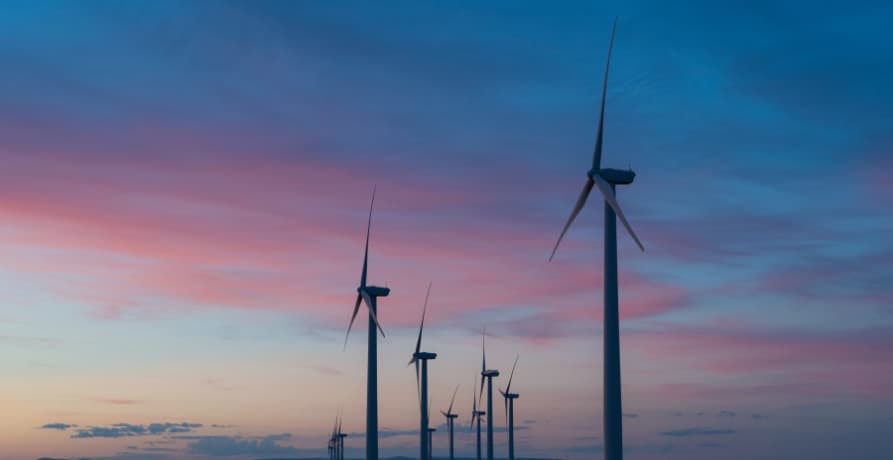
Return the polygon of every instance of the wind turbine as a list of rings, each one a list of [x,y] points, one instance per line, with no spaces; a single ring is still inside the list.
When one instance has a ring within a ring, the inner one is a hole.
[[[433,458],[433,434],[436,430],[436,428],[430,427],[427,429],[428,435],[428,457],[427,455],[428,460],[432,460]]]
[[[486,359],[484,338],[486,333],[485,330],[482,336],[482,358],[481,383],[480,392],[483,392],[484,385],[486,379],[487,393],[487,460],[493,460],[493,430],[492,415],[493,411],[492,406],[493,399],[492,392],[492,379],[499,376],[499,370],[486,369]]]
[[[475,427],[475,419],[477,422],[476,451],[476,460],[482,460],[481,437],[481,417],[487,414],[485,411],[479,411],[478,408],[479,395],[474,392],[474,386],[476,382],[476,377],[472,386],[473,398],[473,408],[469,432]]]
[[[338,460],[344,460],[344,439],[349,435],[342,432],[342,419],[339,417],[337,432],[336,437],[337,442]]]
[[[442,415],[447,418],[447,422],[449,433],[449,456],[450,460],[454,460],[454,420],[459,416],[452,412],[454,402],[459,386],[457,385],[452,396],[448,410],[445,412],[441,410]]]
[[[369,239],[375,194],[374,187],[371,201],[366,236],[364,258],[360,284],[357,289],[358,293],[352,315],[345,338],[345,349],[352,325],[357,316],[361,303],[365,303],[369,311],[368,332],[367,388],[366,423],[366,460],[378,460],[378,402],[377,379],[377,330],[384,337],[384,332],[379,323],[376,314],[378,297],[386,297],[390,292],[390,288],[384,287],[370,286],[366,284],[367,276]]]
[[[420,459],[425,458],[430,451],[430,435],[427,431],[429,424],[428,381],[428,375],[427,371],[428,361],[435,359],[437,355],[434,353],[422,352],[421,347],[424,322],[428,300],[430,295],[431,283],[429,283],[424,305],[416,347],[411,359],[407,365],[415,364],[416,377],[417,383],[417,390],[419,394],[420,414]],[[420,375],[420,361],[421,363],[421,378]]]
[[[519,356],[516,356],[516,359],[513,365],[509,380],[505,391],[500,390],[500,392],[504,398],[505,405],[506,421],[508,429],[509,437],[508,447],[509,451],[509,456],[508,460],[514,460],[514,437],[513,410],[514,400],[520,396],[516,393],[511,393],[510,388],[514,372]]]
[[[338,423],[338,416],[336,415],[335,423],[334,423],[332,432],[331,432],[328,444],[329,455],[331,460],[337,460],[337,448],[336,435]]]
[[[604,344],[603,348],[604,358],[604,396],[604,427],[605,455],[608,460],[621,460],[623,456],[622,441],[621,377],[620,371],[618,285],[616,217],[619,218],[640,249],[644,252],[644,247],[629,224],[615,197],[615,185],[632,184],[636,174],[631,170],[620,170],[601,167],[605,99],[611,52],[617,22],[615,18],[608,50],[597,135],[593,156],[592,167],[587,173],[587,180],[570,216],[565,225],[556,243],[549,260],[551,261],[564,235],[584,205],[594,185],[598,187],[605,201],[604,212]]]

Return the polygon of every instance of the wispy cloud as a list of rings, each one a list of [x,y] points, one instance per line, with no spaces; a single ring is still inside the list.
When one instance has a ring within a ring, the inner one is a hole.
[[[309,451],[296,448],[282,443],[292,438],[291,434],[285,433],[254,438],[237,436],[212,436],[180,437],[180,439],[187,439],[194,440],[187,446],[187,452],[197,455],[204,455],[214,457],[245,456],[291,456],[302,455],[310,452],[322,454],[322,449]]]
[[[146,425],[139,425],[124,423],[118,423],[107,426],[93,426],[77,429],[75,433],[71,435],[71,438],[79,439],[90,438],[118,438],[123,437],[160,435],[170,433],[183,433],[190,432],[202,427],[202,424],[184,422],[182,423],[168,423],[154,423]]]
[[[40,427],[41,429],[45,429],[58,430],[63,431],[73,427],[78,427],[74,424],[58,423],[49,423]]]

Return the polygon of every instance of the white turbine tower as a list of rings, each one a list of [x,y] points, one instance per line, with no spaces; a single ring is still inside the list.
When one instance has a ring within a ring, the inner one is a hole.
[[[605,457],[609,460],[621,460],[623,456],[622,439],[621,377],[620,370],[618,284],[616,225],[617,216],[642,251],[644,247],[630,226],[615,197],[615,186],[619,184],[624,185],[632,183],[635,177],[634,171],[601,168],[605,100],[611,52],[616,24],[615,18],[608,50],[597,135],[593,156],[592,166],[587,173],[587,180],[570,216],[561,232],[550,257],[551,262],[562,239],[570,226],[583,207],[594,185],[598,187],[605,201],[604,212],[604,345],[603,349],[604,357],[604,427]]]
[[[366,421],[366,460],[378,460],[378,409],[377,372],[377,332],[381,332],[383,338],[385,334],[377,319],[377,298],[389,295],[391,289],[384,287],[370,286],[366,284],[367,278],[369,239],[375,194],[375,188],[373,191],[367,227],[364,258],[360,284],[357,290],[358,294],[345,338],[345,349],[352,325],[357,316],[361,303],[365,303],[369,313],[368,329],[367,390]]]
[[[424,323],[428,300],[430,295],[431,283],[429,283],[424,305],[423,310],[416,347],[411,359],[407,365],[415,364],[416,379],[420,408],[420,458],[424,458],[430,452],[430,436],[427,431],[429,424],[428,381],[428,361],[436,358],[436,353],[421,352],[421,346]],[[421,374],[420,371],[420,361],[421,363]]]

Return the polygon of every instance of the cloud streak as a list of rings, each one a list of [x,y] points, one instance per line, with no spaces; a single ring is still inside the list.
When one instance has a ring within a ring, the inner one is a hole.
[[[202,424],[184,422],[180,423],[152,423],[147,425],[143,425],[123,423],[118,423],[107,426],[92,426],[84,428],[78,428],[70,437],[74,439],[103,438],[116,438],[140,436],[159,436],[164,434],[183,433],[191,432],[203,426]]]

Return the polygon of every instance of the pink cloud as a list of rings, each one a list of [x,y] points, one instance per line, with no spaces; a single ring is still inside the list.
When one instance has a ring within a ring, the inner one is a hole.
[[[665,325],[645,331],[638,331],[628,336],[627,345],[642,353],[654,362],[673,363],[673,366],[691,375],[704,375],[706,379],[747,378],[739,384],[745,387],[766,385],[786,391],[795,388],[812,391],[870,396],[893,394],[893,371],[886,364],[893,353],[893,335],[888,329],[866,330],[832,333],[806,333],[799,331],[762,330],[754,327],[688,327]],[[691,387],[709,397],[712,393],[709,385]],[[682,395],[691,388],[683,384],[680,388],[668,387]],[[739,386],[724,384],[718,391]],[[785,375],[786,382],[778,383],[778,375]]]
[[[28,273],[57,292],[93,306],[98,316],[113,319],[130,310],[159,313],[167,309],[221,306],[299,311],[320,317],[339,320],[348,314],[360,270],[363,230],[374,165],[358,164],[351,170],[314,157],[299,164],[275,162],[273,157],[228,155],[198,161],[168,156],[131,158],[97,154],[80,156],[88,165],[66,163],[58,154],[11,155],[12,179],[0,185],[0,217],[7,227],[16,230],[6,242],[18,248],[15,269]],[[391,325],[414,325],[427,280],[435,280],[433,321],[460,316],[464,313],[522,305],[558,311],[548,318],[559,322],[594,317],[588,305],[600,298],[600,264],[545,261],[555,234],[506,214],[487,219],[468,218],[509,192],[490,194],[435,181],[413,182],[385,175],[380,181],[371,252],[371,282],[382,284],[391,279],[401,288],[388,300],[383,315]],[[656,315],[677,307],[684,291],[625,272],[620,276],[624,287],[622,315],[625,319]]]

